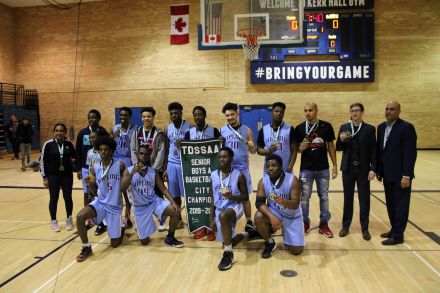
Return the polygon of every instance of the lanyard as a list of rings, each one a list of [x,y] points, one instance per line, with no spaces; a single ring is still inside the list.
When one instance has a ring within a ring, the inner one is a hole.
[[[319,124],[319,120],[318,120],[310,127],[312,128],[309,128],[309,124],[306,120],[306,126],[305,124],[306,132],[306,138],[315,130],[316,130]]]
[[[270,198],[271,200],[275,200],[276,196],[275,188],[276,189],[278,188],[276,187],[279,183],[280,181],[284,176],[284,171],[280,176],[275,183],[276,184],[272,184],[272,181],[270,181],[272,186],[272,193],[270,194]]]
[[[145,134],[145,130],[146,129],[142,128],[142,134],[144,139],[144,143],[147,144],[148,144],[147,136]],[[152,138],[154,133],[153,128],[149,131],[148,138],[149,139],[151,139]]]
[[[127,130],[124,130],[122,127],[122,123],[118,128],[119,132],[119,136],[122,137],[123,135],[122,136],[122,131],[123,131],[128,135],[129,132],[131,128],[131,126],[129,123]]]
[[[181,124],[178,130],[177,128],[176,128],[173,122],[172,126],[173,124],[173,138],[175,141],[179,139],[180,138],[181,130],[185,121],[186,120],[182,120]]]
[[[61,165],[62,165],[63,156],[64,152],[64,144],[62,141],[61,146],[61,148],[57,140],[55,139],[54,139],[56,143],[59,150]]]
[[[240,140],[246,145],[248,144],[248,141],[239,133],[240,129],[240,125],[239,124],[238,131],[236,131],[233,127],[232,128],[229,124],[227,125],[228,127],[239,139]]]
[[[109,171],[113,163],[113,160],[111,160],[109,165],[108,165],[106,169],[104,169],[102,160],[100,163],[101,168],[103,171],[103,173],[100,179],[101,179],[101,180],[105,178]]]
[[[360,123],[358,128],[357,131],[355,131],[353,122],[354,121],[350,120],[350,124],[351,128],[352,131],[350,136],[353,137],[359,132],[362,126],[362,122]]]
[[[276,132],[274,134],[274,130],[271,124],[271,134],[274,142],[278,142],[279,134],[279,133],[281,129],[284,125],[284,121],[278,128]]]
[[[205,126],[201,132],[199,133],[201,133],[200,136],[198,135],[199,131],[198,130],[196,126],[196,140],[202,140],[203,138],[203,134],[206,129],[207,129],[208,125],[205,125]]]

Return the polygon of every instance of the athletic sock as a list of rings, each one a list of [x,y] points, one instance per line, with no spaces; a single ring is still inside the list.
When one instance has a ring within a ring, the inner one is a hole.
[[[244,231],[245,232],[241,232],[241,233],[246,240],[249,236],[249,233]]]
[[[233,251],[232,248],[232,244],[228,245],[224,245],[224,251],[228,251],[232,252]]]
[[[92,245],[89,243],[83,243],[83,247],[89,247]]]
[[[274,243],[274,239],[272,238],[268,239],[267,242],[271,244]]]

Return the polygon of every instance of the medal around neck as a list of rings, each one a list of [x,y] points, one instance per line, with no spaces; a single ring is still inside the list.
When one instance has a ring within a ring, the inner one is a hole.
[[[61,166],[60,164],[59,171],[61,171],[61,172],[65,170],[65,168],[62,164]]]

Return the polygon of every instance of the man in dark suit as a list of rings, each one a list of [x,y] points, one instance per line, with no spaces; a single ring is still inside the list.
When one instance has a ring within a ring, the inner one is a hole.
[[[382,242],[383,245],[396,245],[404,242],[404,233],[408,219],[412,178],[414,178],[414,170],[417,154],[417,150],[416,145],[417,137],[415,129],[413,125],[399,118],[401,110],[399,103],[392,101],[386,105],[385,116],[387,121],[379,125],[377,134],[378,170],[377,178],[383,181],[385,192],[387,209],[391,225],[391,231],[381,234],[381,238],[388,238]]]
[[[360,219],[363,239],[368,241],[372,238],[368,230],[370,206],[370,181],[375,178],[376,166],[376,148],[375,127],[363,121],[364,107],[361,103],[355,103],[350,106],[351,119],[348,123],[341,125],[336,146],[337,151],[343,151],[341,166],[344,194],[344,206],[342,224],[342,228],[338,236],[343,237],[348,236],[353,214],[353,205],[355,182],[357,185],[360,209]]]

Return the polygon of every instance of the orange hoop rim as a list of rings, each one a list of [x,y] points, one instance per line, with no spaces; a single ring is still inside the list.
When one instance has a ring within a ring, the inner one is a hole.
[[[238,37],[244,38],[255,37],[261,37],[266,35],[266,31],[265,30],[260,28],[255,28],[251,27],[249,28],[244,28],[238,29],[236,33]]]

